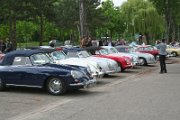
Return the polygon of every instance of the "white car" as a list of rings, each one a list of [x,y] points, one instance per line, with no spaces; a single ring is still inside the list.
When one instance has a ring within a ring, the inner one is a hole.
[[[100,58],[91,56],[86,50],[78,49],[80,48],[75,48],[75,49],[67,51],[66,53],[68,58],[78,58],[78,60],[83,60],[87,62],[97,62],[95,63],[99,64],[100,67],[104,73],[104,74],[108,74],[120,72],[120,67],[117,62],[111,59],[105,58]],[[79,63],[79,61],[76,62]]]
[[[112,55],[119,56],[125,56],[131,58],[133,65],[135,65],[139,64],[139,59],[137,55],[131,54],[122,53],[118,52],[118,51],[115,47],[111,46],[100,46],[103,48],[109,51],[107,52]]]
[[[75,66],[73,65],[77,66],[86,67],[89,73],[94,77],[100,77],[104,76],[105,73],[102,70],[102,69],[98,63],[94,61],[88,61],[84,59],[74,58],[68,58],[66,54],[62,51],[50,50],[46,50],[49,56],[53,59],[56,64],[61,64]]]
[[[144,53],[136,52],[134,48],[130,46],[116,46],[116,49],[120,52],[128,53],[137,55],[139,58],[139,60],[140,64],[138,65],[142,65],[155,64],[156,62],[156,61],[153,55],[148,53]]]

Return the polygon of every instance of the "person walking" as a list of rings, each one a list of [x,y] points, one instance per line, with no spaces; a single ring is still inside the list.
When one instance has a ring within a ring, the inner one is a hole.
[[[157,49],[159,49],[159,57],[160,67],[161,71],[160,69],[160,74],[165,73],[167,73],[167,70],[165,61],[167,53],[166,48],[167,48],[166,41],[165,39],[162,39],[160,43],[156,45]]]

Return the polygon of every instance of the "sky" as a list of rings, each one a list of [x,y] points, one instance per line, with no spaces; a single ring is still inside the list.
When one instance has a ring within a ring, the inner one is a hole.
[[[124,2],[128,0],[112,0],[115,6],[119,6],[122,5],[123,1]],[[107,1],[105,0],[100,0],[103,1]]]

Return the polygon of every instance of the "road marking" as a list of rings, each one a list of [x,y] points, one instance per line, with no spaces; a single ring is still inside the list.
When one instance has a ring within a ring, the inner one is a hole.
[[[69,102],[73,100],[69,99],[64,99],[66,100],[55,102],[56,103],[51,103],[44,106],[35,110],[25,113],[18,115],[14,117],[7,119],[10,120],[20,120],[33,119],[37,118],[43,114],[43,113],[54,110],[56,108],[59,106],[60,106]]]

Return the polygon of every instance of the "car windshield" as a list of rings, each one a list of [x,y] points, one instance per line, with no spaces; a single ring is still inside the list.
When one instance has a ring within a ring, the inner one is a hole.
[[[86,51],[81,51],[77,53],[80,59],[81,58],[86,58],[92,56]]]
[[[101,55],[108,55],[109,53],[107,49],[100,49],[99,51]]]
[[[54,51],[51,53],[50,54],[54,60],[62,60],[66,59],[66,56],[64,52],[60,51]]]
[[[118,53],[118,50],[115,48],[110,48],[109,51],[110,54],[114,53]]]
[[[41,53],[37,53],[39,54],[34,54],[30,56],[30,58],[32,62],[33,65],[40,65],[50,63],[52,62],[50,58],[45,54]]]
[[[129,47],[118,47],[116,48],[119,52],[123,52],[128,53],[132,52],[132,49]]]
[[[85,58],[91,56],[87,51],[71,51],[67,53],[67,57],[70,58],[74,57],[77,58]]]
[[[129,48],[128,49],[130,53],[131,53],[135,52],[135,48],[131,47]]]

